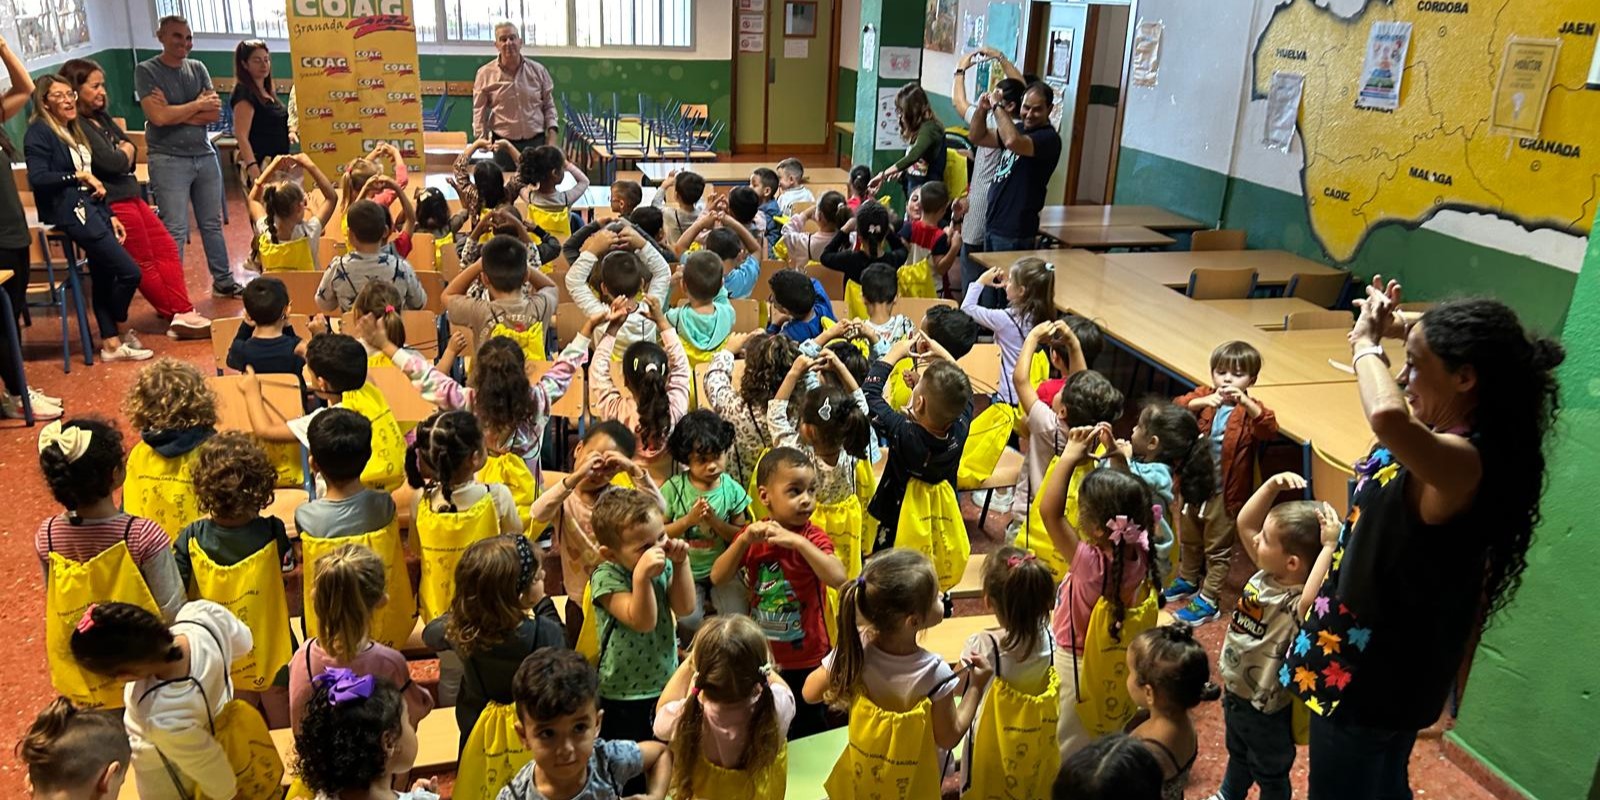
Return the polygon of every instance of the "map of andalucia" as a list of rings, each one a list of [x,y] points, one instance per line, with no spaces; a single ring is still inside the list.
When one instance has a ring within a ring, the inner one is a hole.
[[[1597,43],[1600,3],[1555,0],[1369,0],[1363,10],[1344,18],[1308,0],[1290,0],[1277,8],[1257,44],[1254,68],[1255,95],[1264,98],[1275,70],[1305,74],[1299,128],[1304,145],[1303,188],[1312,228],[1329,256],[1340,262],[1352,259],[1371,230],[1386,224],[1416,226],[1444,209],[1492,213],[1531,229],[1553,229],[1587,236],[1600,194],[1600,91],[1584,88]],[[1561,41],[1541,128],[1534,138],[1490,133],[1490,112],[1508,38],[1514,37]],[[1390,111],[1355,106],[1371,24],[1380,21],[1411,22],[1412,28],[1398,108]]]

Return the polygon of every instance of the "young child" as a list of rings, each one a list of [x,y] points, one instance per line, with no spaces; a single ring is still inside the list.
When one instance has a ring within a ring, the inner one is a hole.
[[[845,224],[827,245],[819,260],[824,267],[846,274],[845,298],[848,315],[853,318],[867,317],[867,310],[860,294],[861,273],[871,264],[883,263],[897,270],[907,262],[907,250],[899,235],[892,230],[889,212],[882,204],[868,200],[857,209],[853,218]]]
[[[508,208],[515,213],[514,203],[522,187],[519,171],[521,155],[508,140],[490,141],[486,139],[478,139],[468,145],[453,163],[451,175],[446,180],[456,190],[467,221],[475,223],[490,212]],[[494,158],[478,160],[473,157],[483,150],[492,150]]]
[[[757,230],[769,249],[776,243],[780,227],[777,217],[786,215],[781,212],[777,201],[780,179],[777,171],[764,167],[759,167],[752,171],[748,188],[755,193],[757,204],[753,230]]]
[[[900,238],[906,242],[908,251],[906,264],[898,273],[902,293],[910,297],[939,297],[937,284],[949,285],[948,273],[955,264],[961,245],[960,226],[953,223],[947,226],[941,224],[949,210],[952,200],[945,184],[939,180],[929,180],[909,196],[906,217],[900,230]]]
[[[772,656],[762,629],[746,616],[724,615],[709,619],[694,639],[687,659],[680,665],[658,703],[654,731],[656,738],[669,743],[675,765],[673,792],[677,798],[747,798],[754,800],[782,800],[786,794],[787,733],[795,714],[795,695],[772,667]]]
[[[1247,392],[1260,375],[1261,353],[1247,343],[1233,340],[1216,347],[1210,358],[1213,386],[1203,386],[1174,400],[1174,404],[1195,414],[1200,431],[1206,436],[1220,470],[1214,495],[1202,503],[1184,504],[1178,577],[1163,595],[1163,601],[1176,603],[1193,598],[1180,613],[1197,625],[1217,616],[1222,583],[1226,577],[1237,532],[1237,517],[1249,496],[1255,479],[1257,445],[1273,440],[1279,431],[1275,412]]]
[[[887,264],[876,263],[869,266],[862,272],[860,280],[862,297],[867,314],[863,319],[862,332],[874,341],[874,355],[882,354],[899,342],[912,336],[917,330],[916,326],[907,316],[895,312],[898,295],[898,281],[895,268]]]
[[[705,192],[706,182],[701,176],[691,171],[669,173],[660,184],[651,204],[662,209],[665,237],[668,242],[677,242],[684,231],[693,225],[699,215],[697,208]],[[667,205],[667,199],[669,193],[673,198],[673,204]]]
[[[1015,393],[1028,436],[1027,446],[1024,454],[1026,481],[1017,487],[1014,507],[1017,511],[1007,529],[1007,539],[1014,542],[1027,521],[1032,499],[1043,481],[1048,468],[1060,451],[1062,442],[1061,432],[1072,425],[1062,391],[1064,382],[1034,384],[1031,366],[1035,354],[1044,349],[1063,345],[1070,353],[1063,374],[1068,378],[1087,369],[1085,358],[1078,339],[1067,322],[1057,321],[1036,323],[1022,342],[1010,375],[1010,384]],[[1095,424],[1101,421],[1112,421],[1120,413],[1121,393],[1115,393],[1116,410],[1104,409],[1079,424]],[[1054,575],[1059,564],[1047,564]]]
[[[792,268],[801,269],[812,263],[820,263],[820,257],[839,230],[850,221],[851,211],[845,202],[844,196],[837,191],[829,191],[812,207],[789,216],[789,221],[784,225],[772,246],[775,255],[781,252]],[[807,226],[814,222],[818,230],[808,233]],[[809,202],[809,189],[801,189],[808,195],[804,202]]]
[[[1040,502],[1042,489],[1061,467],[1059,456],[1065,446],[1067,431],[1071,428],[1108,426],[1123,414],[1124,396],[1104,376],[1093,370],[1085,370],[1072,374],[1052,398],[1047,411],[1042,411],[1043,395],[1030,406],[1027,392],[1014,380],[1025,407],[1029,408],[1030,455],[1036,451],[1040,460],[1027,461],[1029,485],[1028,516],[1015,541],[1020,546],[1035,553],[1058,581],[1067,575],[1070,554],[1058,550],[1043,524]],[[1095,467],[1091,459],[1078,465],[1068,478],[1067,514],[1075,517],[1078,511],[1078,490],[1083,480]],[[1093,453],[1097,455],[1104,451],[1096,442]]]
[[[650,740],[657,699],[679,663],[672,615],[688,615],[696,609],[692,574],[687,565],[688,545],[680,539],[666,538],[658,498],[634,489],[616,488],[606,490],[595,504],[591,521],[603,561],[596,567],[590,579],[599,645],[600,702],[604,715],[601,734],[611,739]]]
[[[741,486],[748,486],[762,455],[771,446],[772,438],[768,422],[768,405],[799,353],[796,343],[788,337],[757,333],[734,333],[727,341],[726,349],[713,357],[705,377],[706,395],[712,409],[735,427],[735,435],[730,474]],[[735,354],[744,354],[744,371],[736,390],[733,380]]]
[[[40,469],[53,496],[66,510],[39,523],[33,544],[45,577],[46,642],[51,682],[55,691],[81,706],[120,708],[123,700],[122,683],[86,673],[73,661],[68,645],[80,608],[90,603],[111,600],[135,604],[171,620],[185,602],[184,584],[175,566],[169,537],[156,522],[126,514],[118,509],[114,494],[124,478],[122,438],[117,428],[94,418],[52,422],[41,430],[38,444]],[[138,578],[128,575],[136,569]]]
[[[247,198],[248,209],[254,222],[255,236],[252,240],[250,264],[262,272],[317,270],[322,262],[319,255],[320,239],[338,204],[338,196],[333,185],[308,154],[301,153],[290,156],[277,156],[270,161],[252,188]],[[308,196],[298,179],[285,176],[280,180],[273,181],[279,171],[297,165],[312,177],[321,195],[320,203],[315,213],[309,213]]]
[[[348,311],[362,287],[372,281],[384,281],[394,284],[401,296],[404,308],[416,310],[424,307],[427,298],[409,262],[397,255],[383,251],[392,232],[388,209],[371,200],[359,200],[351,204],[346,220],[349,227],[347,252],[334,258],[324,273],[316,293],[317,307],[324,311]]]
[[[669,435],[668,447],[675,462],[685,467],[661,486],[666,503],[665,528],[668,537],[682,540],[688,545],[688,561],[695,585],[696,607],[693,613],[678,618],[678,630],[681,641],[691,642],[705,619],[715,614],[747,614],[744,590],[734,585],[713,586],[710,576],[714,563],[744,526],[751,499],[745,489],[727,473],[728,452],[733,445],[734,427],[711,410],[701,409],[687,413]]]
[[[1174,499],[1180,495],[1184,503],[1201,504],[1212,496],[1215,489],[1217,468],[1209,437],[1201,436],[1197,422],[1189,411],[1164,401],[1154,401],[1144,405],[1130,440],[1114,440],[1109,425],[1102,426],[1100,436],[1110,464],[1130,471],[1150,486],[1163,510],[1153,532],[1152,549],[1159,588],[1171,576],[1176,565],[1175,540],[1169,520],[1177,509]],[[1212,606],[1209,617],[1203,617],[1186,607],[1173,616],[1192,626],[1216,618],[1216,609]]]
[[[767,327],[768,334],[780,334],[799,342],[809,341],[834,324],[833,305],[819,281],[798,270],[784,269],[770,277],[771,301],[769,305],[771,321]]]
[[[235,661],[232,675],[240,691],[263,693],[282,685],[278,680],[294,648],[281,573],[295,567],[294,553],[281,519],[260,514],[274,499],[276,474],[262,447],[251,436],[236,431],[215,435],[198,449],[193,470],[195,493],[201,511],[209,516],[184,527],[174,546],[177,567],[193,597],[219,603],[250,628],[255,648]],[[262,701],[269,717],[286,721],[286,694],[280,690]]]
[[[867,734],[871,740],[852,740],[825,783],[830,798],[868,798],[881,796],[932,797],[939,795],[944,761],[937,751],[953,749],[970,727],[993,670],[980,654],[963,667],[970,677],[957,705],[957,676],[940,656],[921,647],[916,636],[944,620],[939,578],[926,556],[908,549],[893,549],[870,560],[858,579],[843,585],[838,618],[839,642],[804,683],[804,698],[809,702],[825,701],[835,709],[849,709],[851,737]],[[866,753],[885,753],[889,738],[921,740],[911,763],[873,758]]]
[[[1144,744],[1132,736],[1118,733],[1101,737],[1064,760],[1051,794],[1052,800],[1162,800],[1163,773],[1159,761]]]
[[[983,697],[971,735],[966,738],[964,797],[973,799],[998,796],[1045,797],[1059,769],[1054,727],[1045,722],[1057,716],[1059,705],[1059,679],[1052,667],[1053,644],[1049,629],[1054,582],[1046,566],[1026,550],[1005,545],[985,558],[982,573],[983,608],[994,613],[999,626],[969,636],[961,654],[964,664],[980,656],[995,670],[995,681]]]
[[[164,356],[142,369],[122,404],[130,425],[140,433],[140,440],[129,453],[123,488],[123,506],[129,514],[154,520],[171,537],[202,516],[196,501],[191,474],[197,448],[217,432],[216,397],[195,365]]]
[[[131,766],[139,797],[155,799],[197,796],[229,798],[244,790],[250,796],[266,787],[240,785],[235,769],[248,776],[247,764],[233,764],[220,741],[247,735],[253,709],[234,704],[229,665],[252,649],[251,631],[220,605],[203,600],[184,604],[171,628],[145,608],[120,602],[89,603],[71,636],[71,656],[90,673],[132,681],[124,688],[127,707],[123,720],[131,745]],[[258,716],[253,721],[265,735],[265,727]],[[272,786],[283,773],[280,762]]]
[[[294,738],[298,759],[296,769],[300,784],[316,793],[317,800],[335,800],[357,796],[379,800],[438,800],[434,780],[418,779],[407,793],[392,790],[393,776],[409,774],[419,748],[414,722],[408,714],[406,698],[389,680],[333,666],[315,678],[305,717]]]
[[[1014,263],[1008,271],[993,267],[969,286],[961,307],[963,311],[985,328],[993,332],[995,341],[1001,352],[1001,376],[1006,377],[998,385],[998,402],[1018,405],[1018,396],[1011,378],[1015,372],[1024,338],[1039,324],[1054,320],[1054,266],[1038,258],[1023,258]],[[1004,286],[1007,305],[1003,310],[983,307],[978,300],[984,288]],[[1032,382],[1036,385],[1048,375],[1044,360],[1031,357],[1028,363]]]
[[[37,715],[16,747],[15,755],[26,769],[25,788],[29,797],[39,800],[95,800],[118,797],[125,781],[132,756],[128,737],[119,719],[112,715],[78,707],[65,697],[57,697]]]
[[[226,356],[226,366],[241,373],[250,368],[258,374],[289,374],[300,377],[305,360],[298,352],[302,340],[289,323],[290,306],[287,288],[281,280],[263,275],[245,286],[242,297],[245,316],[249,322],[241,324]]]
[[[711,576],[713,584],[742,583],[747,588],[751,614],[765,634],[774,655],[774,665],[792,691],[806,684],[808,674],[820,664],[830,649],[824,589],[838,589],[845,581],[845,567],[833,553],[832,541],[814,522],[816,474],[808,455],[794,447],[777,447],[765,455],[756,474],[759,500],[768,510],[768,519],[748,525],[715,562]],[[824,730],[823,708],[811,696],[798,710],[790,735],[799,738]]]
[[[1057,738],[1063,760],[1094,738],[1121,728],[1135,712],[1125,684],[1126,661],[1115,643],[1124,643],[1156,624],[1156,581],[1149,542],[1155,523],[1154,496],[1147,483],[1123,471],[1105,468],[1096,469],[1084,477],[1078,493],[1078,518],[1069,520],[1066,510],[1069,480],[1078,465],[1087,459],[1101,427],[1083,427],[1070,429],[1058,469],[1044,484],[1040,502],[1043,524],[1057,551],[1065,555],[1071,572],[1059,587],[1051,627],[1055,645],[1054,664],[1061,681]]]
[[[632,428],[639,440],[635,459],[647,467],[660,459],[666,451],[668,434],[687,411],[692,374],[684,347],[663,312],[663,303],[655,295],[647,295],[644,302],[654,327],[660,332],[661,345],[648,341],[637,341],[628,346],[622,357],[623,383],[630,397],[625,397],[613,381],[609,366],[619,337],[614,326],[601,333],[595,347],[594,360],[597,366],[590,371],[591,394],[590,399],[591,414],[598,419],[617,419]],[[614,305],[616,314],[620,315],[621,305]]]
[[[519,176],[528,193],[528,219],[561,241],[569,238],[573,232],[570,214],[571,206],[580,201],[591,184],[584,171],[568,161],[560,147],[549,145],[524,149],[519,165]],[[575,186],[563,191],[556,189],[566,175],[574,178]]]
[[[1216,797],[1222,800],[1244,800],[1252,784],[1259,785],[1261,800],[1288,800],[1291,796],[1289,776],[1296,754],[1289,694],[1280,675],[1285,655],[1302,619],[1310,612],[1331,564],[1341,526],[1337,513],[1325,505],[1303,500],[1271,505],[1282,492],[1304,490],[1305,479],[1293,473],[1282,473],[1266,481],[1243,506],[1237,519],[1243,551],[1259,569],[1244,585],[1224,640],[1218,664],[1224,689],[1222,704],[1227,733],[1228,765]]]
[[[453,651],[465,666],[465,678],[454,710],[460,734],[461,757],[454,795],[463,798],[493,798],[499,787],[488,785],[491,779],[503,780],[520,768],[527,755],[516,736],[512,691],[515,672],[527,656],[543,648],[565,648],[565,635],[553,602],[544,594],[542,560],[527,536],[503,535],[474,542],[462,555],[456,569],[457,594],[448,613],[429,622],[421,635],[425,644],[436,651]]]
[[[375,281],[365,285],[357,295],[350,311],[350,318],[358,322],[367,322],[386,333],[386,338],[402,349],[406,343],[406,331],[400,305],[401,301],[397,289],[391,284]],[[392,359],[379,348],[375,347],[360,336],[357,325],[351,325],[351,330],[363,344],[369,368],[393,366]],[[449,360],[453,364],[455,356],[449,353],[450,349],[447,345],[445,355],[449,355]]]
[[[752,258],[768,259],[770,246],[767,233],[778,230],[778,223],[762,212],[762,197],[756,190],[746,186],[731,188],[725,197],[719,200],[719,209],[725,212],[722,219],[723,223],[736,223],[746,229],[753,237],[746,242],[746,249]],[[756,247],[748,246],[752,241]]]
[[[623,349],[638,341],[656,341],[658,330],[639,297],[642,289],[647,296],[656,298],[663,308],[669,305],[671,270],[659,250],[649,245],[644,235],[632,225],[624,224],[620,231],[601,230],[589,238],[567,275],[566,284],[572,300],[586,317],[610,313],[614,302],[619,298],[627,304],[629,312],[616,335],[616,346]],[[599,290],[590,285],[590,277],[597,269],[599,273]]]
[[[649,781],[644,800],[665,800],[672,773],[672,759],[663,744],[645,738],[641,741],[609,740],[596,737],[602,715],[597,699],[600,680],[594,668],[580,655],[572,651],[548,648],[530,655],[516,672],[513,688],[518,733],[532,757],[500,792],[497,800],[547,800],[551,798],[591,798],[595,800],[619,800],[627,783],[645,775]]]
[[[628,217],[643,203],[643,190],[638,182],[630,180],[618,180],[611,184],[611,197],[610,208],[612,213],[620,217]]]
[[[433,264],[444,263],[446,250],[454,251],[459,259],[457,234],[465,223],[468,213],[464,210],[452,213],[447,199],[440,189],[432,187],[422,187],[415,190],[414,201],[416,212],[416,233],[433,236],[434,255]]]
[[[810,189],[804,185],[804,166],[799,159],[790,157],[780,161],[776,166],[777,175],[779,180],[777,203],[779,216],[789,216],[794,213],[793,208],[796,203],[805,202],[815,202],[816,198]]]
[[[874,199],[873,194],[868,186],[873,175],[871,168],[865,165],[854,165],[849,172],[847,189],[848,193],[847,203],[852,213],[856,213],[861,205]]]
[[[723,347],[732,331],[736,315],[723,281],[723,264],[716,255],[706,250],[691,252],[684,260],[682,280],[688,303],[665,310],[666,318],[676,332],[685,350],[692,369],[711,360]]]
[[[557,288],[551,278],[539,270],[527,268],[529,248],[517,238],[498,234],[483,246],[480,261],[465,268],[453,278],[443,291],[445,307],[452,325],[461,325],[473,331],[479,344],[496,335],[507,336],[518,342],[528,360],[544,360],[546,331],[551,327],[559,301]],[[473,296],[468,290],[475,285],[483,285],[486,297]]]
[[[1144,631],[1131,641],[1126,651],[1127,689],[1145,718],[1135,726],[1130,722],[1129,734],[1145,743],[1162,763],[1162,800],[1182,800],[1190,771],[1198,757],[1198,737],[1189,712],[1205,700],[1216,699],[1217,688],[1211,683],[1208,658],[1202,645],[1195,640],[1192,627],[1177,621],[1169,626],[1160,626]]]

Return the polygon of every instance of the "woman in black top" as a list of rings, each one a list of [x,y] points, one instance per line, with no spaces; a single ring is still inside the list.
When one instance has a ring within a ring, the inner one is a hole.
[[[0,170],[0,227],[0,268],[15,273],[4,285],[14,313],[20,315],[24,307],[27,285],[30,279],[29,234],[19,193],[11,169]],[[34,84],[19,55],[12,50],[4,38],[0,36],[0,58],[9,77],[10,87],[0,98],[0,122],[12,117],[25,106],[34,89]],[[0,418],[23,419],[22,386],[19,380],[23,366],[13,352],[7,328],[0,325],[0,375],[4,382],[4,395],[0,397]],[[29,390],[29,399],[36,419],[57,419],[63,414],[57,403],[47,402],[36,390]],[[21,154],[4,129],[0,127],[0,150],[9,162],[16,162]]]
[[[290,154],[289,116],[286,107],[278,101],[273,87],[271,54],[262,40],[244,40],[235,49],[235,87],[228,102],[233,111],[233,129],[238,145],[238,158],[245,169],[247,181],[252,182],[259,177],[262,168],[273,156]]]
[[[1559,343],[1527,334],[1513,311],[1495,299],[1468,299],[1443,303],[1418,316],[1399,312],[1400,285],[1375,277],[1349,338],[1363,406],[1378,443],[1369,458],[1355,466],[1359,481],[1334,564],[1279,677],[1311,708],[1310,800],[1409,797],[1408,759],[1418,731],[1439,719],[1476,629],[1509,603],[1520,583],[1546,473],[1542,445],[1557,412],[1558,386],[1553,371],[1564,357]],[[1384,336],[1406,340],[1406,363],[1397,382],[1379,344]]]

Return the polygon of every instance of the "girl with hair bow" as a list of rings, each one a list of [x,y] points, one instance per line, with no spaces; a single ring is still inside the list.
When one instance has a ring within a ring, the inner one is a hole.
[[[302,788],[314,792],[313,800],[330,800],[358,796],[398,800],[438,800],[436,783],[430,779],[418,779],[407,793],[392,790],[392,777],[410,772],[419,747],[402,692],[387,681],[368,674],[360,675],[347,668],[331,667],[313,679],[313,694],[295,740],[298,780],[289,798],[307,796],[295,793]]]

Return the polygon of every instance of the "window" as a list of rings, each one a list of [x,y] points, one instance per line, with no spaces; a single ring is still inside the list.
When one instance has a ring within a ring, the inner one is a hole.
[[[220,34],[237,35],[243,38],[287,38],[286,5],[282,0],[155,0],[155,15],[157,19],[171,14],[186,17],[194,34]]]
[[[446,39],[453,41],[476,41],[493,42],[495,25],[507,21],[517,24],[526,43],[541,46],[560,47],[568,45],[568,0],[445,0],[446,16]],[[577,0],[580,5],[594,0]],[[420,4],[430,0],[414,0]]]
[[[16,45],[24,58],[33,58],[69,50],[89,42],[89,33],[85,0],[5,0],[0,6],[0,10],[7,11],[16,22],[17,38]]]

